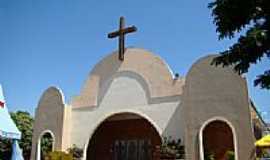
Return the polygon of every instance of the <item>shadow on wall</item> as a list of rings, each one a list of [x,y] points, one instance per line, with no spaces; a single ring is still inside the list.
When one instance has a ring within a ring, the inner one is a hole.
[[[174,139],[178,139],[180,138],[183,143],[184,141],[184,130],[185,130],[184,126],[183,107],[181,104],[182,103],[179,103],[174,112],[173,115],[171,115],[166,127],[163,132],[163,134],[162,136],[166,137],[170,137],[170,136]],[[178,102],[180,98],[179,96],[175,98],[179,99],[178,100]],[[171,134],[174,133],[173,135]]]

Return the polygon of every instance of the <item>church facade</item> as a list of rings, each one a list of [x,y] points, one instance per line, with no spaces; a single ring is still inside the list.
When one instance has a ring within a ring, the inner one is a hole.
[[[206,56],[194,63],[185,77],[175,77],[167,64],[158,56],[144,49],[132,48],[126,48],[124,61],[119,61],[117,52],[112,53],[100,61],[89,74],[78,96],[73,97],[70,103],[66,103],[63,92],[58,87],[49,87],[42,95],[36,108],[31,160],[40,160],[40,138],[46,133],[50,133],[53,138],[53,150],[65,151],[74,144],[84,150],[83,160],[107,160],[118,159],[121,148],[128,152],[129,146],[136,146],[138,154],[138,148],[146,146],[161,146],[163,137],[170,137],[174,139],[181,139],[185,149],[185,160],[204,160],[206,152],[213,152],[220,160],[224,158],[225,152],[230,151],[234,152],[236,160],[248,160],[254,157],[254,136],[251,121],[250,103],[246,80],[237,74],[230,68],[215,67],[210,64],[214,56]],[[153,154],[144,149],[142,154]]]

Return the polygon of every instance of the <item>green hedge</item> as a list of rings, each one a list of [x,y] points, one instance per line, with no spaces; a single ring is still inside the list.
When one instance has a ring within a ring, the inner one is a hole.
[[[50,152],[49,155],[44,159],[47,160],[72,160],[73,159],[71,154],[65,153],[66,152],[57,151],[53,151],[55,152]]]

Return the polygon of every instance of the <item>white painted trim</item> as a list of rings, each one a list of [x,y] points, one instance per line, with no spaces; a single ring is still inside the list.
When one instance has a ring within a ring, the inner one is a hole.
[[[156,130],[161,138],[162,136],[162,130],[148,115],[144,113],[137,110],[129,109],[121,109],[121,110],[110,112],[106,114],[98,120],[98,123],[96,123],[95,129],[90,133],[89,137],[88,137],[86,142],[84,148],[83,160],[86,160],[87,153],[87,149],[90,141],[93,135],[101,124],[106,120],[111,117],[118,114],[125,114],[125,113],[129,114],[133,114],[138,115],[138,116],[143,118],[149,122]]]
[[[40,153],[41,155],[41,138],[42,138],[44,134],[49,133],[52,137],[53,141],[52,146],[52,151],[54,151],[55,147],[55,136],[51,130],[45,130],[43,131],[42,131],[38,138],[37,149],[36,156],[36,160],[40,160],[40,155],[41,157]]]
[[[235,128],[230,121],[229,122],[226,118],[222,117],[214,117],[212,118],[211,118],[204,122],[201,128],[200,127],[199,138],[199,146],[200,156],[200,160],[204,160],[204,154],[203,137],[203,131],[206,126],[212,122],[217,121],[221,121],[226,123],[231,129],[233,136],[234,149],[235,155],[235,159],[238,160],[238,149],[237,134]]]

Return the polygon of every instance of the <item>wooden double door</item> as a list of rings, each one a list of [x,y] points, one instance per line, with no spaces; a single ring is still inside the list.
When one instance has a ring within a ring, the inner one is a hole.
[[[133,139],[129,140],[116,140],[113,145],[112,148],[112,150],[113,160],[152,160],[152,148],[151,140],[149,139]]]

